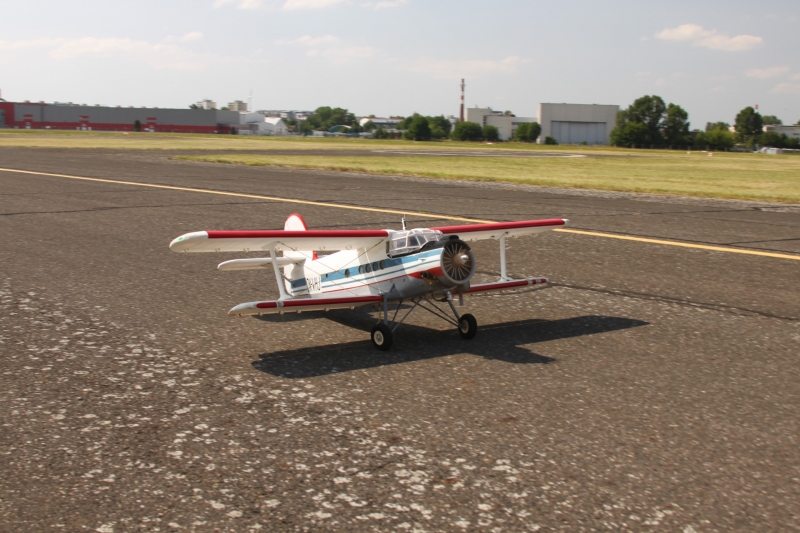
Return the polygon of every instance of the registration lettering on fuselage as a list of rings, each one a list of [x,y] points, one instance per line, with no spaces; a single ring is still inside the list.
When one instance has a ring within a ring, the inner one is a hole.
[[[321,277],[307,277],[306,280],[309,293],[314,292],[321,292]]]

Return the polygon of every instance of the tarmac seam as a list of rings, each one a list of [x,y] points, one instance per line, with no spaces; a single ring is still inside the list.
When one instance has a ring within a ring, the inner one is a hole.
[[[195,188],[98,178],[4,168],[0,168],[2,172],[18,173],[63,178],[86,181],[153,188],[178,191],[191,192],[267,200],[308,205],[403,215],[410,215],[439,220],[449,220],[473,223],[495,223],[499,221],[426,213],[334,203],[250,194],[208,189]],[[560,228],[553,231],[580,235],[614,239],[702,250],[724,252],[800,261],[800,255],[794,255],[717,246],[695,244],[668,240],[636,237],[593,231]]]

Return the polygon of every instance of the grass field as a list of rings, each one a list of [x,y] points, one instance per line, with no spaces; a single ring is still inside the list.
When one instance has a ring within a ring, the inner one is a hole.
[[[711,158],[706,153],[662,152],[643,157],[595,158],[512,158],[473,158],[420,156],[370,157],[314,157],[229,154],[196,156],[179,156],[180,159],[234,164],[274,166],[424,176],[439,178],[513,182],[549,186],[693,196],[766,201],[788,203],[800,203],[800,156],[770,156],[758,154],[716,154]]]
[[[98,132],[55,130],[26,130],[0,129],[0,147],[28,147],[129,150],[194,150],[227,151],[245,150],[260,151],[289,150],[385,150],[412,149],[417,151],[441,150],[513,150],[538,151],[546,147],[531,144],[515,143],[484,144],[448,141],[442,142],[417,142],[401,140],[384,140],[337,138],[319,138],[186,134]],[[548,146],[546,151],[582,151],[588,153],[617,153],[618,149],[607,147],[572,147]]]
[[[701,152],[620,149],[611,147],[545,146],[516,143],[501,143],[494,145],[454,142],[419,143],[403,141],[331,138],[260,137],[221,135],[203,135],[22,130],[0,130],[0,147],[25,147],[132,150],[208,151],[208,155],[177,155],[178,159],[234,164],[287,167],[423,176],[438,178],[513,182],[549,186],[765,201],[800,204],[800,155],[771,156],[746,153],[715,153],[713,157]],[[446,151],[473,150],[505,152],[505,157],[382,156],[326,155],[305,156],[269,154],[279,150],[325,151],[336,150],[379,150]],[[508,150],[517,150],[522,155],[537,151],[562,151],[577,154],[615,156],[577,158],[507,157]],[[256,151],[260,154],[225,154],[233,151]]]

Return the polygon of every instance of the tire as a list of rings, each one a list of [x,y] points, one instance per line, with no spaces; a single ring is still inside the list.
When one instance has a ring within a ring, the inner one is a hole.
[[[478,328],[477,322],[474,316],[470,314],[465,314],[460,317],[458,331],[462,338],[467,339],[472,339],[476,335]]]
[[[372,328],[371,335],[371,339],[374,346],[376,349],[383,351],[389,350],[393,342],[393,335],[391,330],[385,323],[380,323]]]

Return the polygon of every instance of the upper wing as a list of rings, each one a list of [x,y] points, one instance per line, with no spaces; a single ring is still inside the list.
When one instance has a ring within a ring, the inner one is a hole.
[[[270,249],[274,247],[277,251],[286,250],[317,251],[328,251],[356,249],[373,247],[388,237],[388,232],[384,230],[325,230],[303,231],[268,230],[258,230],[254,231],[204,231],[189,233],[175,239],[170,243],[170,249],[175,252],[245,252]]]
[[[463,241],[473,241],[485,239],[498,239],[503,236],[510,237],[515,237],[534,234],[560,227],[568,224],[568,220],[564,219],[544,219],[542,220],[535,220],[481,224],[451,226],[431,228],[429,229],[441,231],[444,235],[458,235]]]

